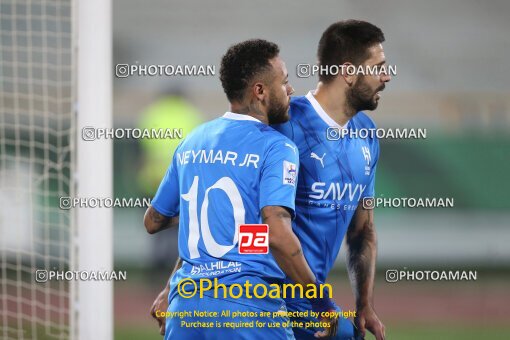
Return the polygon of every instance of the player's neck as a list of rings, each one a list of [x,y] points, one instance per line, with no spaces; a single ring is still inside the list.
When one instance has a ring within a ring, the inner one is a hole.
[[[314,96],[317,101],[323,109],[335,122],[341,126],[344,126],[355,113],[355,110],[348,105],[343,91],[334,86],[326,85],[320,81],[315,92]]]
[[[258,110],[253,108],[249,105],[248,106],[235,103],[231,103],[230,107],[230,111],[234,113],[247,115],[257,119],[263,123],[267,125],[269,124],[267,115],[262,112]]]

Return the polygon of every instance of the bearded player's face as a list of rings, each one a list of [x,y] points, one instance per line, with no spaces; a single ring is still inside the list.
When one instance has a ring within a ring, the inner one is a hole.
[[[268,120],[269,124],[278,124],[283,123],[289,120],[288,112],[290,103],[290,96],[294,91],[288,80],[288,73],[284,62],[278,57],[277,57],[269,61],[273,67],[273,77],[269,85],[270,90],[267,110]]]
[[[356,80],[352,86],[347,91],[347,100],[352,107],[356,110],[356,112],[364,110],[376,110],[381,94],[385,87],[385,83],[391,80],[391,76],[387,74],[381,73],[380,74],[370,75],[358,75]],[[377,44],[370,48],[369,47],[370,56],[363,64],[371,67],[376,66],[383,67],[386,62],[383,48],[381,44]]]

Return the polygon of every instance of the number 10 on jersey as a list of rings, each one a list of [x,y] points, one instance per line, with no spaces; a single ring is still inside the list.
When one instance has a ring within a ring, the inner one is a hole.
[[[202,236],[207,253],[215,257],[221,258],[236,246],[239,239],[239,254],[267,254],[269,250],[268,232],[269,228],[267,224],[245,224],[245,209],[241,195],[234,181],[228,177],[223,177],[211,186],[206,189],[201,209],[198,206],[198,194],[199,176],[195,176],[188,193],[181,195],[182,199],[188,202],[189,216],[189,223],[188,248],[191,259],[200,257],[198,246],[200,237]],[[209,192],[212,190],[222,190],[227,196],[233,209],[233,215],[235,226],[235,230],[232,236],[231,244],[226,245],[218,243],[213,236],[209,223],[208,213],[209,201]]]

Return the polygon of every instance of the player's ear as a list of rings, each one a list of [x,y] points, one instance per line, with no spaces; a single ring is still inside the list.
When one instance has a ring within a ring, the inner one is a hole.
[[[252,87],[252,91],[254,96],[255,97],[260,101],[264,101],[266,94],[266,88],[264,84],[260,82],[256,82]]]
[[[355,72],[351,71],[356,68],[354,66],[351,62],[347,62],[342,65],[341,66],[341,73],[344,80],[346,82],[348,86],[352,86],[355,82],[356,78]]]

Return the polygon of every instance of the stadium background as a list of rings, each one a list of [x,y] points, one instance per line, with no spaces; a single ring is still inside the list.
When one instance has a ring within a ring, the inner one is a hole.
[[[323,1],[319,3],[283,1],[277,3],[266,0],[239,3],[225,0],[200,2],[113,0],[113,64],[216,64],[216,77],[142,77],[114,78],[114,127],[142,127],[163,95],[177,94],[186,100],[186,111],[193,118],[171,117],[167,123],[189,130],[189,121],[210,120],[229,109],[218,79],[220,57],[230,44],[258,36],[278,43],[289,72],[290,81],[298,96],[315,87],[316,77],[297,78],[297,64],[315,63],[315,52],[321,33],[334,21],[350,18],[367,20],[379,26],[386,35],[385,49],[387,62],[397,66],[397,74],[385,89],[378,110],[370,114],[379,127],[427,128],[427,140],[381,141],[381,153],[376,182],[376,195],[386,197],[454,197],[454,209],[376,209],[375,216],[379,239],[379,252],[375,292],[375,307],[386,326],[388,339],[510,339],[508,281],[510,277],[510,217],[509,182],[505,175],[510,174],[510,87],[507,57],[510,53],[510,4],[506,0],[429,2],[390,0],[382,2],[366,1]],[[158,339],[156,324],[148,314],[149,307],[166,280],[177,254],[176,231],[168,231],[156,236],[148,235],[142,225],[143,209],[114,209],[114,253],[115,269],[128,271],[128,281],[114,284],[115,339]],[[114,141],[114,197],[146,196],[150,185],[141,179],[151,158],[151,150],[161,146],[143,145],[140,141],[125,139]],[[385,282],[385,270],[404,269],[461,269],[478,271],[477,282]],[[345,256],[342,251],[329,281],[334,284],[336,301],[346,309],[354,309],[354,302],[345,270]],[[163,105],[156,108],[156,115],[166,111]],[[2,215],[7,217],[9,206],[3,205]],[[2,25],[2,33],[9,33],[9,27]]]

